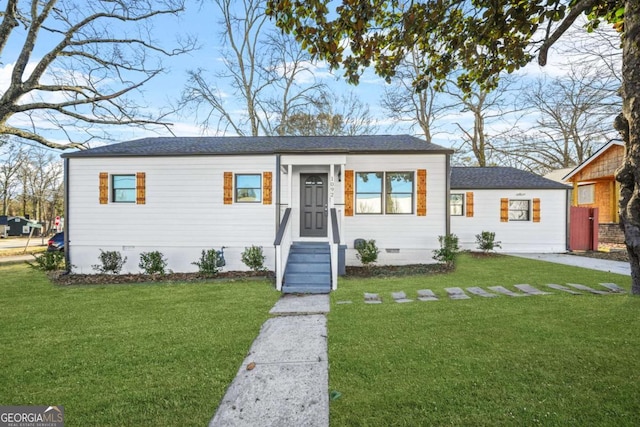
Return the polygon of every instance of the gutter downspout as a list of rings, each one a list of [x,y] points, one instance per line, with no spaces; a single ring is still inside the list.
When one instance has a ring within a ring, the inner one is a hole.
[[[63,227],[64,235],[64,243],[65,269],[66,273],[71,273],[71,263],[69,243],[69,195],[70,191],[69,178],[69,158],[64,158],[64,170],[63,174],[64,180],[64,229]]]
[[[275,183],[276,188],[275,191],[275,197],[276,213],[275,217],[276,225],[276,234],[278,233],[280,225],[281,219],[281,178],[280,174],[281,162],[281,155],[276,153],[276,160]]]
[[[570,195],[572,190],[568,188],[565,192],[565,221],[566,225],[565,230],[565,247],[566,251],[571,251],[570,244],[570,208],[572,204]]]
[[[448,235],[451,233],[450,226],[450,210],[449,206],[451,175],[451,164],[450,166],[451,155],[446,153],[446,187],[445,202],[444,206],[446,206],[445,213],[445,234]]]

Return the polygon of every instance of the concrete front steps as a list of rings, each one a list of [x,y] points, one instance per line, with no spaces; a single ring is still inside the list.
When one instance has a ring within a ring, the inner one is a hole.
[[[331,277],[330,248],[328,243],[318,242],[294,242],[291,247],[285,270],[282,292],[284,293],[329,294],[331,290]]]

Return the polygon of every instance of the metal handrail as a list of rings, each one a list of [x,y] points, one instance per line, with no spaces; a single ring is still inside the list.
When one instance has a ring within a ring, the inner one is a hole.
[[[330,209],[331,214],[332,236],[334,245],[335,244],[339,244],[340,242],[340,235],[338,225],[337,211],[334,207]]]
[[[286,208],[279,228],[274,242],[274,246],[277,246],[281,244],[287,225],[291,211],[291,208]]]

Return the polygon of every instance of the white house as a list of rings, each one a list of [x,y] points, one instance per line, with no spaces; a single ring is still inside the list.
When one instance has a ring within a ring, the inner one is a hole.
[[[194,137],[148,138],[64,154],[66,193],[65,232],[67,261],[75,273],[91,273],[101,251],[118,251],[128,259],[122,272],[139,272],[138,261],[142,252],[160,251],[168,261],[168,268],[177,272],[195,271],[202,249],[224,249],[227,270],[245,270],[240,254],[251,245],[261,246],[266,256],[266,267],[275,271],[277,288],[289,292],[326,292],[335,287],[342,254],[348,265],[359,265],[354,247],[356,239],[375,240],[380,249],[379,264],[429,263],[438,244],[438,236],[455,232],[465,247],[471,248],[479,231],[495,231],[505,251],[565,251],[567,187],[511,168],[449,168],[452,151],[407,135],[391,136],[321,137]]]
[[[438,247],[438,236],[448,232],[448,187],[450,150],[410,136],[313,137],[228,137],[148,138],[64,154],[66,186],[66,244],[69,265],[78,273],[91,273],[100,250],[118,250],[128,259],[123,271],[138,272],[139,253],[160,250],[168,260],[168,268],[178,272],[196,271],[193,261],[198,260],[202,250],[225,247],[226,270],[245,270],[240,254],[250,245],[262,246],[267,257],[266,266],[276,272],[278,289],[284,281],[286,291],[301,291],[294,286],[300,279],[317,286],[311,292],[336,286],[340,246],[346,246],[346,264],[358,263],[353,247],[355,239],[374,239],[381,250],[379,262],[389,264],[432,262],[432,251]]]
[[[502,252],[566,252],[568,229],[567,224],[570,187],[532,173],[508,167],[452,167],[451,172],[451,232],[458,235],[460,246],[465,249],[476,249],[476,235],[483,231],[496,232],[496,241],[501,241]]]

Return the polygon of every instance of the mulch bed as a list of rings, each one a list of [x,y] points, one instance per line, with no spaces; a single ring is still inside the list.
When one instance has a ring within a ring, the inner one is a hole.
[[[200,282],[223,281],[231,281],[239,279],[262,277],[270,279],[274,277],[273,272],[233,271],[228,272],[221,272],[215,275],[207,275],[199,273],[171,273],[162,275],[128,274],[111,275],[109,274],[64,274],[60,272],[49,273],[49,278],[54,284],[63,286],[72,285],[94,285],[117,284],[143,283],[154,282]]]
[[[432,274],[437,274],[449,272],[454,269],[445,265],[437,264],[411,264],[413,265],[389,266],[371,266],[367,267],[361,266],[346,266],[346,277],[374,277],[397,276]]]

